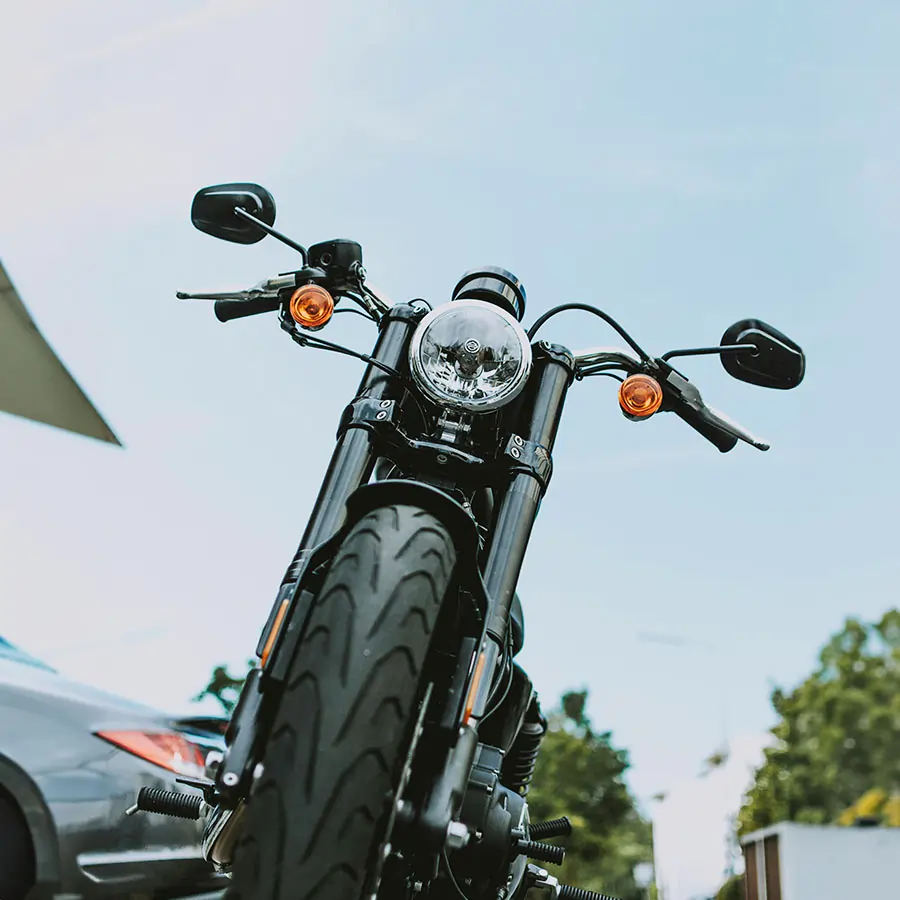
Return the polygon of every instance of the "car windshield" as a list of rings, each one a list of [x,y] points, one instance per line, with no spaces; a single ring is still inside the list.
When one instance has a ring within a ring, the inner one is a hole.
[[[52,667],[26,653],[10,643],[0,635],[0,659],[5,659],[36,667],[51,672],[55,671]]]

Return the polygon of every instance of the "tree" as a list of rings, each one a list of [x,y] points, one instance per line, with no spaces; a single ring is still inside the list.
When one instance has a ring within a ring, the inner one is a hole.
[[[744,877],[740,875],[738,876],[731,876],[723,885],[716,894],[715,900],[745,900],[746,895],[744,881]]]
[[[771,702],[780,719],[771,731],[776,743],[767,752],[738,818],[742,835],[780,821],[852,824],[860,810],[867,810],[887,824],[900,825],[900,610],[895,609],[873,624],[850,618],[822,649],[816,671],[793,691],[774,690]]]
[[[580,887],[615,895],[625,900],[642,900],[646,895],[634,882],[633,869],[639,863],[652,861],[651,825],[639,814],[623,776],[629,765],[627,752],[613,747],[610,732],[595,733],[586,714],[587,691],[564,694],[559,708],[548,715],[549,728],[543,742],[528,800],[532,819],[538,821],[568,815],[574,826],[574,834],[565,841],[567,856],[562,871],[562,880]]]
[[[236,705],[239,694],[247,675],[254,664],[254,660],[248,660],[247,665],[247,672],[241,676],[234,676],[230,674],[228,667],[224,666],[215,667],[208,683],[204,689],[193,698],[193,702],[199,702],[209,695],[219,702],[226,714],[230,715]]]

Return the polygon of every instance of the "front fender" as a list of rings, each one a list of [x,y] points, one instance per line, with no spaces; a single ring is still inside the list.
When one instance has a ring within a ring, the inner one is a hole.
[[[461,585],[471,592],[484,611],[487,605],[487,599],[478,564],[479,540],[477,525],[471,514],[460,504],[438,488],[421,482],[401,479],[386,479],[361,486],[347,500],[347,516],[342,532],[346,533],[357,522],[372,510],[392,505],[405,505],[418,507],[432,514],[442,522],[449,532],[457,551],[457,577]]]

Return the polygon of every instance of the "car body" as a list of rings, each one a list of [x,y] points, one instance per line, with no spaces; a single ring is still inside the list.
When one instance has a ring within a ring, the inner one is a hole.
[[[178,774],[202,776],[210,753],[222,752],[225,718],[216,717],[174,718],[158,711],[72,681],[0,638],[0,798],[5,798],[7,814],[18,809],[18,825],[26,828],[33,852],[34,885],[28,900],[49,897],[68,900],[118,897],[169,898],[219,890],[225,885],[199,853],[203,823],[146,813],[126,815],[142,786],[171,790],[191,790],[175,782]]]

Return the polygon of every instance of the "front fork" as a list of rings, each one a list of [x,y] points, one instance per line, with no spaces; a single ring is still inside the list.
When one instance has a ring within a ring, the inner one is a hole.
[[[342,428],[301,542],[285,575],[257,647],[260,664],[249,673],[228,727],[225,753],[216,774],[215,785],[220,806],[233,808],[248,794],[255,767],[277,704],[273,702],[303,628],[311,599],[301,588],[303,576],[317,555],[340,531],[345,519],[347,502],[353,493],[370,478],[375,462],[375,451],[371,433],[364,427],[355,427],[352,423]],[[371,357],[385,366],[402,373],[407,371],[406,355],[412,333],[426,311],[420,306],[401,304],[389,311],[380,322],[380,334]],[[369,365],[359,385],[357,396],[377,404],[391,402],[398,389],[395,378],[376,365]]]
[[[534,365],[515,430],[504,449],[511,478],[495,512],[494,525],[483,572],[487,617],[480,657],[469,678],[481,677],[469,686],[470,702],[465,705],[463,727],[448,762],[447,775],[432,794],[420,820],[425,832],[445,834],[448,817],[456,810],[474,760],[478,722],[484,715],[505,644],[511,604],[532,528],[552,471],[551,456],[567,391],[574,378],[574,360],[565,348],[541,342],[534,346]],[[377,453],[370,428],[350,421],[341,432],[303,538],[283,580],[256,651],[262,663],[250,672],[228,727],[226,752],[216,774],[215,791],[218,807],[208,821],[203,843],[204,855],[226,869],[221,848],[228,844],[249,790],[277,703],[273,702],[302,631],[312,596],[302,589],[304,573],[315,567],[318,553],[327,558],[329,547],[344,525],[351,496],[370,479]],[[424,312],[421,307],[400,304],[385,316],[372,358],[404,374],[410,338]],[[362,380],[356,397],[388,407],[395,399],[396,379],[370,364]]]

